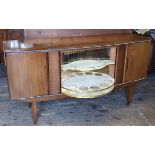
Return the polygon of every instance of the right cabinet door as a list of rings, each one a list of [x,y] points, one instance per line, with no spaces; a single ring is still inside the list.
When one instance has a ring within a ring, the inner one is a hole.
[[[132,43],[127,45],[126,51],[124,71],[124,75],[123,82],[126,82],[140,80],[146,77],[148,68],[148,56],[150,44],[150,42],[143,42],[139,43]]]

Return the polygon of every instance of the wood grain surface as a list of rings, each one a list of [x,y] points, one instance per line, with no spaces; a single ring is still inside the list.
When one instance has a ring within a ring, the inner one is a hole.
[[[58,38],[42,39],[25,39],[25,42],[29,43],[33,43],[34,45],[34,49],[42,49],[57,48],[61,48],[68,47],[66,48],[73,47],[80,47],[88,45],[99,44],[106,45],[118,45],[130,43],[140,42],[147,41],[151,41],[151,38],[149,37],[144,36],[140,35],[132,34],[117,34],[109,35],[109,34],[107,35],[89,36],[84,36],[76,37],[78,36],[72,37],[62,37]]]
[[[150,43],[148,42],[144,42],[142,43],[136,43],[127,45],[127,49],[125,58],[124,73],[124,77],[123,81],[125,82],[132,81],[145,78],[147,74],[148,68],[148,59],[149,49]]]
[[[27,97],[36,96],[41,95],[48,94],[48,70],[47,53],[39,52],[35,53],[33,52],[27,52],[25,53],[11,53],[7,54],[7,73],[8,77],[9,89],[10,95],[12,99]]]
[[[61,92],[61,55],[59,51],[55,52],[51,51],[48,52],[49,70],[49,82],[50,94],[60,94]]]

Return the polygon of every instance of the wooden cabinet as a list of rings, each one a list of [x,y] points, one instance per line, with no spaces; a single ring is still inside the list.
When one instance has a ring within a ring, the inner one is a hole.
[[[24,98],[23,100],[26,102],[31,102],[32,114],[33,122],[36,123],[36,102],[45,101],[53,99],[58,99],[66,97],[61,93],[61,66],[63,51],[70,50],[79,50],[88,48],[95,49],[99,46],[105,48],[110,48],[110,59],[115,62],[115,66],[111,67],[109,74],[115,78],[115,87],[127,87],[128,97],[126,102],[131,103],[133,89],[136,82],[145,78],[147,74],[148,62],[148,56],[150,44],[151,39],[146,37],[134,35],[112,35],[106,37],[102,36],[75,38],[61,38],[54,42],[49,43],[42,45],[44,46],[39,45],[28,51],[21,50],[14,50],[6,51],[8,80],[10,96],[13,99],[19,99]]]
[[[47,95],[48,93],[48,70],[47,53],[45,52],[29,52],[21,53],[23,52],[19,53],[8,53],[7,56],[7,70],[9,89],[10,95],[12,99],[15,99],[29,97],[41,95]]]
[[[126,50],[125,58],[124,71],[124,76],[123,81],[124,83],[127,82],[139,80],[144,79],[146,77],[148,68],[148,59],[149,49],[150,43],[148,42],[144,42],[140,43],[136,43],[128,44]]]
[[[7,53],[7,68],[9,85],[10,95],[12,99],[22,98],[35,96],[49,94],[61,94],[61,49],[53,51],[54,50],[50,49],[46,51],[38,51],[40,50],[32,51],[17,52],[11,53]],[[114,77],[116,81],[114,85],[125,85],[126,83],[130,83],[141,80],[145,78],[147,74],[148,64],[148,54],[149,50],[150,42],[146,41],[147,42],[133,43],[124,45],[114,46],[110,47],[111,59],[115,62],[115,66],[110,66],[110,70],[109,74]]]

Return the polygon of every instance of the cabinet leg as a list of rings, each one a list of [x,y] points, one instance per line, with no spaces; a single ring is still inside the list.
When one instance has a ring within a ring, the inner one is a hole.
[[[32,116],[33,124],[37,124],[37,107],[36,103],[37,105],[36,101],[33,101],[31,104]]]
[[[127,104],[130,105],[132,101],[133,92],[134,86],[133,85],[128,87],[127,88]]]

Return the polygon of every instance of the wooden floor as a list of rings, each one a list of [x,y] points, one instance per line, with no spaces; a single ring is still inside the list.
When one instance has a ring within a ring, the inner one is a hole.
[[[133,125],[143,126],[148,125],[155,125],[155,74],[150,74],[147,79],[141,82],[137,85],[135,89],[133,98],[133,102],[130,106],[126,106],[126,94],[124,89],[119,89],[115,90],[110,94],[103,97],[98,98],[94,99],[70,99],[72,98],[67,99],[54,101],[50,101],[38,104],[38,125],[50,125],[57,126],[55,125],[64,126],[100,126]],[[0,126],[29,126],[33,125],[31,118],[31,110],[26,103],[19,101],[12,101],[9,99],[7,81],[5,77],[1,77],[0,80]]]

